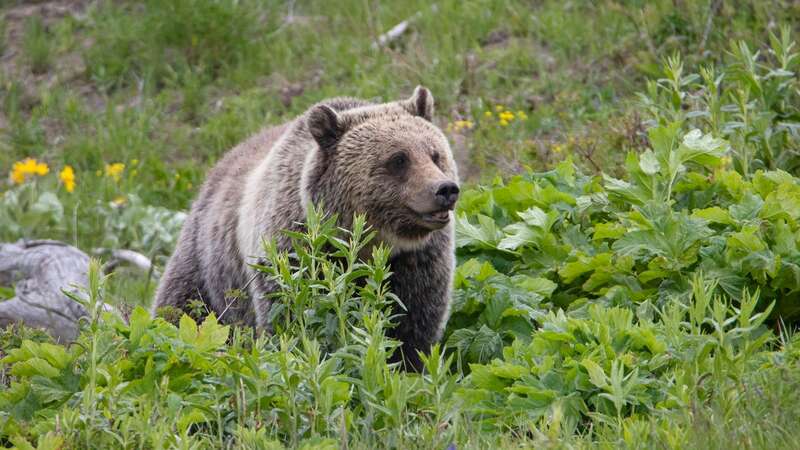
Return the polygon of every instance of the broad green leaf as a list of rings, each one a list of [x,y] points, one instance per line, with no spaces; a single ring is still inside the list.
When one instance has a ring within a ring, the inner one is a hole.
[[[750,185],[748,182],[744,181],[743,177],[737,171],[723,171],[716,173],[719,180],[728,192],[735,200],[739,201],[745,193],[749,191]]]
[[[765,198],[763,207],[759,213],[759,217],[770,220],[781,218],[793,221],[800,219],[800,186],[792,182],[785,182],[776,186]]]
[[[685,135],[682,142],[677,152],[680,158],[680,163],[692,162],[704,165],[717,164],[721,158],[729,148],[729,144],[724,140],[715,138],[709,134],[703,134],[699,129],[694,129]]]
[[[638,205],[644,204],[652,199],[652,195],[638,187],[626,181],[617,179],[604,174],[603,173],[604,187],[609,193],[615,195],[624,201]]]
[[[532,207],[524,211],[517,213],[519,217],[523,219],[525,223],[531,226],[545,229],[549,229],[549,224],[548,215],[541,209],[537,207]]]
[[[187,314],[183,314],[179,322],[179,336],[182,341],[188,344],[194,344],[197,338],[198,331],[196,322]]]
[[[660,168],[660,164],[654,153],[649,149],[642,153],[640,157],[639,166],[644,173],[648,175],[655,175],[659,172]]]
[[[489,366],[490,372],[494,375],[501,378],[512,379],[519,379],[524,375],[530,373],[530,369],[527,367],[515,364],[507,363],[500,364],[494,365]]]
[[[591,383],[595,386],[602,389],[608,387],[608,377],[605,373],[603,369],[595,362],[589,359],[584,359],[580,364],[587,370]]]
[[[177,422],[177,428],[179,432],[184,433],[190,426],[202,423],[208,422],[209,420],[201,409],[197,408],[191,408],[186,413],[181,414]]]
[[[224,325],[220,325],[217,321],[215,314],[211,313],[200,326],[195,346],[201,351],[207,351],[214,350],[224,345],[228,339],[230,326]]]
[[[478,225],[472,225],[465,214],[461,214],[456,217],[456,247],[461,247],[474,246],[478,248],[492,249],[502,237],[502,233],[497,227],[493,219],[487,216],[478,214]]]
[[[498,376],[494,374],[491,367],[489,366],[477,364],[470,364],[472,384],[479,388],[495,392],[503,392],[506,387],[510,385],[512,381]]]
[[[743,256],[751,252],[755,252],[763,250],[767,247],[766,243],[759,237],[757,228],[753,226],[748,226],[743,228],[741,232],[732,233],[727,240],[727,248],[729,252],[736,251],[741,252]]]
[[[707,220],[711,222],[730,225],[735,225],[736,223],[730,215],[728,211],[716,206],[707,208],[695,210],[692,214],[692,217]]]
[[[24,361],[18,362],[11,367],[11,374],[18,377],[26,377],[41,376],[47,378],[53,378],[58,376],[60,372],[44,359],[39,357],[34,357]]]
[[[506,235],[497,245],[498,249],[511,250],[516,250],[521,247],[530,245],[535,247],[541,236],[540,231],[534,229],[522,221],[507,226],[503,230]]]
[[[557,271],[559,275],[565,283],[570,283],[585,273],[593,271],[596,266],[593,258],[585,255],[578,255],[578,260],[570,262],[566,264]],[[606,256],[609,261],[611,257],[611,254],[607,252]]]
[[[731,216],[735,220],[739,222],[752,220],[758,217],[764,204],[763,200],[757,195],[751,193],[743,194],[738,203],[732,205],[728,208]]]
[[[681,122],[671,122],[669,125],[650,128],[648,131],[649,140],[653,148],[655,154],[662,165],[666,165],[669,155],[678,144],[678,137],[680,130]]]
[[[545,298],[550,297],[553,292],[558,286],[556,283],[548,279],[539,277],[532,277],[523,275],[513,277],[513,283],[528,292],[540,295]]]
[[[619,223],[615,222],[607,222],[605,223],[598,223],[594,224],[594,233],[592,239],[596,241],[604,239],[616,239],[624,235],[626,231],[625,227]]]
[[[321,385],[323,391],[326,395],[330,395],[333,404],[338,405],[343,404],[349,401],[350,397],[351,388],[350,384],[344,381],[337,380],[335,377],[329,377],[324,380]]]
[[[137,346],[144,334],[146,328],[152,320],[150,313],[140,306],[137,306],[131,314],[129,319],[130,335],[130,341],[133,346]]]
[[[53,193],[48,191],[40,194],[35,203],[30,208],[31,212],[36,214],[42,217],[46,217],[56,222],[60,222],[63,217],[63,207],[57,196]]]

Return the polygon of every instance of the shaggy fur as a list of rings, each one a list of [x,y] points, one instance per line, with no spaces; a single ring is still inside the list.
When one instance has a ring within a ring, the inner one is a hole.
[[[190,300],[200,300],[225,323],[242,323],[268,330],[269,301],[263,295],[275,289],[266,277],[257,276],[249,266],[262,254],[261,238],[275,238],[280,249],[289,249],[289,240],[280,230],[301,230],[307,206],[322,202],[327,213],[338,213],[341,227],[349,227],[354,213],[365,214],[369,225],[378,232],[378,240],[393,245],[391,288],[407,308],[392,334],[403,342],[402,352],[408,368],[419,369],[421,363],[415,350],[428,351],[432,343],[439,339],[449,312],[449,301],[454,265],[452,210],[457,194],[457,173],[449,145],[440,130],[430,123],[433,112],[433,98],[428,90],[419,86],[410,99],[380,105],[346,97],[323,101],[289,123],[260,132],[231,150],[210,172],[192,208],[158,289],[154,310],[166,306],[188,311]],[[244,290],[250,299],[233,301],[224,295],[231,290]],[[442,186],[453,186],[452,203],[441,203]]]

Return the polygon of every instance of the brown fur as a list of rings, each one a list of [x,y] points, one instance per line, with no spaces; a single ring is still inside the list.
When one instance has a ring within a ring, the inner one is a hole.
[[[440,334],[447,317],[454,262],[453,229],[451,213],[443,212],[454,205],[441,203],[442,186],[457,183],[458,178],[449,145],[441,131],[430,123],[433,112],[433,99],[428,90],[419,86],[408,100],[375,105],[358,99],[340,98],[321,102],[292,122],[264,130],[231,150],[212,170],[193,205],[159,287],[154,308],[170,306],[187,311],[189,299],[200,300],[227,323],[238,322],[267,329],[269,302],[262,297],[274,289],[267,278],[255,275],[249,265],[261,255],[260,238],[276,238],[279,248],[288,249],[289,241],[279,230],[301,229],[307,205],[322,203],[327,213],[337,213],[342,227],[349,227],[354,213],[365,213],[368,222],[378,233],[378,240],[393,245],[391,289],[408,308],[392,335],[404,342],[403,352],[410,368],[420,368],[416,350],[427,351]],[[245,288],[251,298],[247,301],[226,301],[225,292]]]

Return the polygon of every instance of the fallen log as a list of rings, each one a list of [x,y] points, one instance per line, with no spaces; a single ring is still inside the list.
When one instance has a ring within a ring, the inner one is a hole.
[[[64,343],[74,340],[78,334],[78,320],[87,314],[86,309],[79,303],[69,298],[64,292],[70,292],[79,296],[88,282],[89,256],[75,247],[54,240],[32,240],[13,243],[0,244],[0,285],[15,285],[14,296],[10,300],[0,301],[0,328],[16,323],[21,323],[27,326],[44,329],[58,341]]]

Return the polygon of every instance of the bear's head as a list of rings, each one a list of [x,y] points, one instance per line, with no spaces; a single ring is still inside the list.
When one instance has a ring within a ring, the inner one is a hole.
[[[334,101],[317,105],[308,112],[305,121],[318,147],[306,157],[301,190],[305,202],[322,203],[329,213],[337,213],[345,226],[354,213],[364,214],[370,226],[378,232],[379,239],[392,245],[397,250],[409,250],[422,246],[433,233],[451,224],[453,210],[459,194],[457,170],[448,141],[439,128],[431,123],[434,100],[429,90],[420,86],[409,99],[383,104],[358,106],[345,109],[346,100]]]

